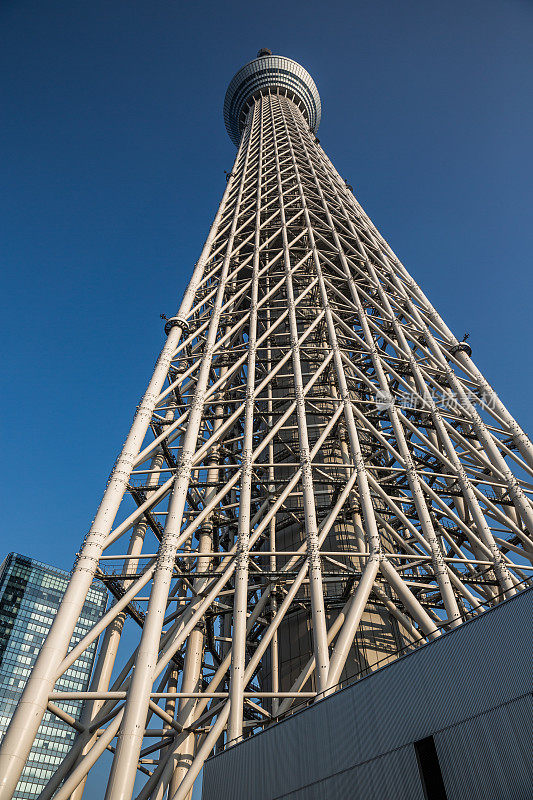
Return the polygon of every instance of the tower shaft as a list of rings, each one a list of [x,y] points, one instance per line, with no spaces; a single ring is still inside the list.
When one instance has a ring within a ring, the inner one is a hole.
[[[167,339],[74,568],[70,584],[0,751],[0,800],[10,799],[46,708],[54,713],[60,699],[86,699],[77,739],[41,797],[79,800],[87,773],[109,746],[115,751],[105,800],[131,800],[136,779],[145,780],[137,800],[187,799],[206,756],[260,730],[305,704],[421,645],[519,591],[529,583],[533,560],[532,445],[473,364],[469,346],[454,337],[372,224],[317,142],[319,98],[311,79],[299,65],[266,52],[236,75],[227,98],[226,123],[239,148],[222,201],[177,315],[166,322]],[[66,650],[93,578],[104,580],[115,600],[105,616],[68,654]],[[104,632],[90,693],[54,692],[55,681]]]

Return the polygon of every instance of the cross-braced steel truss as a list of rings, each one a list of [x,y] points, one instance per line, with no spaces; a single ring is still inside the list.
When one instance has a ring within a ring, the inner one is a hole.
[[[533,447],[471,360],[469,345],[456,339],[390,249],[325,155],[300,108],[287,92],[270,86],[249,101],[237,157],[216,217],[177,316],[167,321],[165,343],[90,530],[77,557],[70,584],[6,737],[0,757],[0,799],[10,798],[46,709],[75,727],[79,735],[40,799],[80,800],[88,771],[107,750],[114,753],[106,800],[186,799],[206,757],[391,659],[442,634],[527,585],[533,560]],[[115,599],[106,614],[69,652],[69,641],[93,577],[103,579]],[[101,635],[100,650],[89,693],[54,692],[57,679]],[[64,699],[86,700],[78,722],[60,708]]]

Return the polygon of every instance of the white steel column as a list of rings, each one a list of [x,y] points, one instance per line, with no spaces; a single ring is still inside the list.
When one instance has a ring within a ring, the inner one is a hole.
[[[271,115],[274,143],[274,149],[280,209],[280,217],[286,279],[285,286],[288,301],[293,373],[297,415],[300,457],[302,472],[303,506],[308,552],[313,628],[313,637],[315,653],[317,685],[320,692],[326,688],[329,658],[322,578],[321,562],[317,542],[318,535],[311,464],[310,459],[303,384],[298,343],[298,328],[296,319],[294,295],[291,271],[291,260],[287,233],[285,208],[276,127],[273,107],[271,103]]]
[[[233,633],[230,686],[230,711],[228,723],[228,742],[238,741],[242,735],[246,635],[246,628],[248,605],[248,589],[249,547],[251,512],[253,439],[255,418],[254,414],[257,346],[257,311],[259,284],[259,258],[261,211],[263,126],[263,102],[259,106],[259,129],[258,136],[259,146],[257,176],[256,210],[252,283],[250,305],[250,321],[248,339],[248,357],[246,373],[246,393],[242,450],[242,472],[239,505],[239,521],[236,560],[234,604],[233,609]]]
[[[198,432],[202,417],[203,403],[211,365],[211,353],[218,329],[219,315],[226,287],[225,282],[229,268],[230,256],[228,251],[221,276],[215,308],[211,320],[206,351],[200,370],[193,404],[183,447],[180,466],[171,497],[163,541],[160,550],[149,603],[146,622],[144,627],[136,663],[106,794],[106,800],[130,800],[133,789],[142,741],[152,679],[163,622],[163,618],[172,575],[177,544]],[[235,233],[238,216],[237,211],[234,216],[228,244],[229,252]],[[243,141],[241,148],[247,147],[248,156],[250,139],[248,135]],[[238,197],[242,195],[242,181]]]

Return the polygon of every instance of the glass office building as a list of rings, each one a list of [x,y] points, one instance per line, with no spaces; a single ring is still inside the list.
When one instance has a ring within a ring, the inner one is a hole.
[[[38,653],[49,630],[69,580],[69,573],[12,552],[6,558],[0,568],[0,742],[3,737]],[[46,712],[13,798],[31,800],[37,797],[71,746],[76,732],[56,717]],[[56,685],[56,691],[87,690],[98,642],[94,642],[63,675]],[[107,591],[103,586],[95,583],[89,592],[71,641],[71,645],[77,643],[103,614],[107,603]],[[56,704],[77,719],[81,713],[81,702],[64,701]]]

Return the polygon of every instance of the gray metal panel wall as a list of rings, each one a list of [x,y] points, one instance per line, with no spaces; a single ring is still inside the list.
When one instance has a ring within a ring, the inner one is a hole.
[[[380,758],[343,771],[314,784],[307,784],[300,789],[283,795],[284,800],[321,800],[335,798],[335,800],[390,800],[400,798],[404,800],[424,800],[424,795],[418,774],[413,747],[404,747]],[[252,793],[249,797],[256,797]]]
[[[533,590],[528,590],[426,646],[349,687],[209,760],[204,769],[203,800],[273,800],[277,798],[316,798],[343,797],[373,799],[395,797],[407,800],[423,800],[412,743],[434,733],[450,800],[473,800],[490,796],[492,800],[532,800],[533,786],[530,767],[532,714],[531,704],[533,649],[532,609]],[[476,783],[478,772],[486,770],[485,783]],[[513,793],[508,791],[515,780]]]
[[[533,695],[530,694],[494,709],[435,735],[435,741],[449,800],[485,800],[492,797],[501,800],[530,800],[533,796],[533,762],[532,755],[533,729]]]

